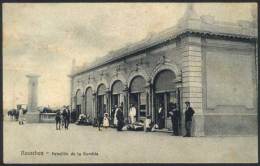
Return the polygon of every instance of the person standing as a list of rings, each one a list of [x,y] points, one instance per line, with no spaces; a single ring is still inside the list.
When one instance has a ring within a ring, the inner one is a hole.
[[[124,116],[123,115],[122,106],[120,106],[117,111],[116,115],[117,121],[117,129],[118,131],[122,131],[122,130],[124,123]]]
[[[58,112],[57,110],[55,119],[56,123],[56,130],[60,130],[61,119],[61,115],[59,110]]]
[[[179,130],[178,132],[179,126],[179,118],[180,114],[177,108],[177,104],[175,103],[170,103],[170,109],[169,113],[171,117],[172,124],[172,128],[173,132],[172,135],[177,135],[175,136],[179,135]]]
[[[67,115],[66,119],[67,125],[67,130],[68,130],[70,122],[71,114],[69,107],[68,105],[66,111],[67,109]]]
[[[135,120],[136,114],[136,109],[134,105],[132,103],[129,111],[129,116],[130,124],[133,124],[134,123],[136,119]]]
[[[191,102],[187,101],[184,103],[186,104],[185,119],[185,123],[186,135],[183,136],[186,137],[191,137],[192,121],[193,114],[195,113],[195,112],[191,106],[190,108],[190,103]]]
[[[116,109],[114,105],[113,107],[112,105],[111,113],[110,117],[111,115],[110,122],[112,124],[114,124],[114,120],[115,110]]]
[[[19,116],[18,117],[19,125],[23,125],[24,123],[23,124],[24,118],[23,110],[21,106],[21,105],[16,106],[18,107],[18,114]]]
[[[98,124],[98,130],[101,131],[101,125],[103,122],[103,112],[101,111],[99,111],[98,116],[98,122],[97,120]]]
[[[161,129],[164,127],[164,109],[162,104],[161,103],[158,111],[158,128]]]
[[[117,119],[117,117],[116,117],[118,109],[119,109],[117,105],[115,105],[115,110],[113,116],[113,121],[114,119],[113,123],[114,121],[114,127],[116,127],[118,122]]]
[[[67,107],[65,107],[63,111],[62,115],[64,119],[64,122],[65,130],[68,130],[69,122],[69,116],[70,118],[69,112]]]
[[[105,113],[104,115],[103,122],[103,126],[104,128],[108,128],[109,126],[109,118],[108,113]]]
[[[64,123],[64,119],[65,119],[63,116],[62,109],[59,110],[60,114],[61,119],[60,117],[61,121],[61,128],[64,128],[65,127]]]

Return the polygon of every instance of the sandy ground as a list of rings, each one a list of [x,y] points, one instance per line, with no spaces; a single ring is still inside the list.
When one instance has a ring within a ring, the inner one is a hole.
[[[257,137],[250,136],[246,137],[197,137],[187,138],[171,136],[167,133],[155,132],[151,133],[127,131],[119,132],[111,128],[100,131],[90,126],[79,126],[72,124],[68,131],[62,130],[61,131],[55,130],[54,124],[26,124],[20,127],[17,122],[4,121],[4,162],[7,163],[205,163],[253,163],[257,162]],[[43,155],[22,155],[22,151],[29,152],[43,152]],[[72,154],[74,151],[75,155]]]

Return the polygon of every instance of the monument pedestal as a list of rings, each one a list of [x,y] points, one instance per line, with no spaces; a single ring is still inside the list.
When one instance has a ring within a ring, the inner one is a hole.
[[[27,112],[25,115],[25,121],[28,123],[39,123],[40,121],[40,114],[37,110],[37,113],[36,111],[34,112]]]

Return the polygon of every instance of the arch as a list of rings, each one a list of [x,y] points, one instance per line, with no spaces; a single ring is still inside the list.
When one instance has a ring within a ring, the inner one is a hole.
[[[107,88],[105,84],[102,83],[98,85],[97,88],[97,95],[104,95],[106,92]]]
[[[136,76],[140,76],[144,78],[146,82],[146,85],[150,79],[146,71],[142,69],[137,70],[139,71],[132,71],[129,76],[128,78],[127,85],[129,88],[131,83],[131,82]]]
[[[73,93],[74,95],[75,93],[75,97],[78,92],[79,94],[79,91],[83,92],[85,91],[81,88],[83,87],[78,86],[74,88]],[[83,93],[82,94],[83,96]]]
[[[112,90],[112,87],[115,82],[119,80],[120,81],[124,84],[122,85],[127,85],[127,81],[126,81],[125,77],[120,74],[118,76],[114,75],[111,80],[110,83],[109,89]]]
[[[153,84],[154,84],[154,90],[158,92],[159,91],[170,91],[176,88],[176,84],[175,84],[172,82],[176,79],[176,75],[172,70],[166,69],[165,70],[161,70],[160,73],[159,71],[155,77]]]
[[[156,66],[153,70],[152,74],[151,75],[151,82],[154,83],[155,78],[157,74],[164,70],[170,70],[175,73],[176,78],[178,78],[180,74],[180,72],[177,66],[178,65],[167,63],[163,64],[161,64]]]
[[[82,90],[78,88],[75,93],[75,97],[76,96],[82,92],[80,91]],[[81,95],[82,95],[83,94],[81,94]]]
[[[106,80],[102,79],[101,81],[97,82],[97,84],[95,85],[97,85],[95,89],[97,93],[99,91],[97,91],[100,85],[103,84],[104,84],[107,89],[109,86],[108,82]]]
[[[144,91],[145,85],[146,87],[146,82],[147,82],[143,76],[138,75],[136,76],[130,81],[129,86],[130,93],[134,91],[138,91],[139,92]],[[131,89],[133,83],[136,85],[138,86],[133,90],[132,87]]]
[[[117,92],[119,95],[120,91],[122,93],[125,87],[124,86],[123,82],[121,80],[118,80],[114,81],[110,89],[111,89],[111,93],[113,94],[116,90],[116,94]],[[114,87],[114,86],[116,86],[115,90]]]
[[[94,93],[95,88],[93,84],[87,84],[84,88],[84,96],[86,93],[87,89],[91,88]]]
[[[75,97],[76,97],[76,105],[81,104],[82,104],[82,94],[81,89],[77,89]]]
[[[86,89],[85,94],[85,113],[88,114],[92,119],[93,113],[93,94],[92,96],[93,92],[93,88],[90,87],[90,86]]]
[[[89,86],[87,86],[85,90],[84,95],[86,96],[88,91],[91,90],[93,94],[93,89],[94,91],[93,87]]]

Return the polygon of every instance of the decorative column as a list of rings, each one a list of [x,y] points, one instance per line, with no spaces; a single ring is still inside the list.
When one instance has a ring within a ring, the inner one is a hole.
[[[127,86],[126,85],[123,91],[124,99],[124,109],[123,107],[124,111],[124,115],[126,119],[127,121],[128,119],[128,114],[129,108],[128,110],[129,106],[129,95],[128,97],[129,93],[129,90]]]
[[[150,80],[149,80],[146,85],[145,87],[146,99],[146,108],[147,106],[146,111],[146,116],[151,115],[151,110],[152,106],[151,103],[152,105],[151,97],[152,85]]]
[[[107,105],[106,106],[106,111],[109,115],[110,117],[111,113],[111,91],[108,89],[106,92]]]
[[[195,111],[195,113],[193,117],[193,135],[198,136],[204,136],[204,115],[203,111],[202,88],[202,60],[201,37],[196,37],[191,34],[189,34],[189,36],[184,37],[182,40],[182,56],[183,60],[182,67],[182,84],[183,88],[182,95],[182,99],[183,97],[182,106],[184,110],[186,108],[185,101],[189,101],[191,104],[191,108],[192,106]],[[184,113],[182,116],[184,117]]]
[[[186,134],[183,131],[182,125],[184,128],[185,124],[183,123],[184,119],[183,117],[182,119],[182,116],[183,114],[184,116],[182,104],[183,103],[182,98],[182,81],[181,76],[178,76],[175,82],[174,82],[176,85],[176,94],[177,104],[177,108],[180,112],[180,115],[181,117],[179,118],[183,120],[180,120],[178,126],[179,130],[179,134],[183,134],[181,135]]]
[[[28,80],[29,78],[28,87],[28,103],[27,108],[28,106],[28,112],[32,112],[37,111],[38,97],[38,77],[40,76],[36,75],[27,75]]]
[[[82,102],[81,106],[82,104],[81,109],[81,113],[86,114],[86,108],[85,95],[83,93],[82,97],[82,101],[81,104]]]
[[[97,117],[97,93],[94,92],[93,95],[93,105],[92,109],[93,107],[92,115],[93,121],[95,117],[96,119]]]
[[[74,101],[73,94],[73,85],[74,87],[73,83],[73,79],[70,75],[68,76],[70,80],[70,109],[72,112],[74,102],[73,104]]]
[[[151,106],[152,101],[151,103],[151,81],[149,81],[151,80],[147,81],[145,88],[146,100],[146,117],[150,115],[151,115],[151,109],[149,108],[153,108]],[[147,128],[146,130],[146,125],[144,125],[144,130],[146,133]]]
[[[155,102],[154,104],[155,100],[154,88],[154,84],[151,83],[150,86],[150,114],[152,118],[152,121],[155,122],[155,114],[154,116],[155,108]]]
[[[77,106],[76,102],[77,98],[78,97],[74,96],[72,98],[73,103],[72,104],[72,110],[75,110],[76,108],[76,104]]]
[[[27,75],[25,76],[29,79],[28,84],[28,100],[27,109],[28,111],[25,116],[26,118],[27,123],[36,123],[40,122],[40,115],[38,109],[37,111],[38,97],[38,78],[41,76],[37,75]]]

